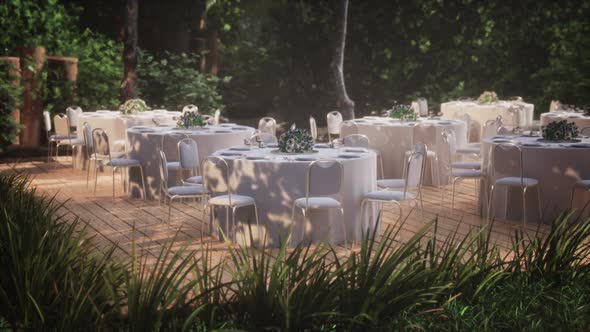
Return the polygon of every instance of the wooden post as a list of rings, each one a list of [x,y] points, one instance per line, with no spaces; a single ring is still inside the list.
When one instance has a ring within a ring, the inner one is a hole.
[[[348,11],[348,0],[339,0],[337,13],[338,17],[336,28],[335,43],[333,56],[331,65],[331,69],[333,77],[333,82],[337,98],[336,102],[336,106],[341,112],[345,120],[354,119],[354,101],[350,99],[347,93],[346,88],[343,71],[343,63],[346,37],[347,33]]]
[[[24,86],[23,101],[23,106],[20,114],[21,122],[24,126],[20,134],[20,144],[24,146],[36,147],[40,146],[41,140],[42,99],[42,96],[39,95],[41,91],[38,79],[38,74],[43,68],[45,61],[45,47],[27,47],[18,49],[22,57],[30,58],[33,71],[29,69],[29,65],[27,60],[21,62],[21,67]]]
[[[75,89],[75,84],[77,80],[78,70],[78,58],[73,57],[51,56],[47,56],[47,61],[54,61],[63,62],[66,75],[66,80],[71,83],[72,89]]]
[[[16,86],[20,84],[21,73],[20,66],[20,58],[16,57],[0,57],[0,61],[7,62],[10,66],[8,74],[11,79],[12,77],[12,84]],[[15,124],[20,124],[20,110],[18,109],[11,110],[11,115],[14,120]],[[18,135],[12,143],[15,144],[19,144],[20,141]]]

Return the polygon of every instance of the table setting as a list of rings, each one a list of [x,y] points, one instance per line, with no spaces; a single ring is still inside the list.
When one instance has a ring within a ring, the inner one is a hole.
[[[554,122],[543,128],[543,132],[525,132],[519,135],[499,135],[483,140],[482,151],[484,172],[488,175],[488,185],[502,176],[518,176],[518,155],[514,153],[507,153],[493,159],[492,150],[497,144],[515,144],[522,150],[522,177],[538,179],[541,198],[542,221],[548,221],[552,220],[565,209],[570,208],[570,196],[573,186],[578,180],[590,178],[590,137],[579,135],[576,127],[573,123],[563,122]],[[521,192],[506,192],[502,190],[495,193],[495,215],[499,216],[504,213],[507,220],[518,219],[522,216],[522,201]],[[527,200],[527,216],[539,219],[539,208],[535,199]],[[590,198],[580,194],[573,203],[573,207],[581,210]],[[501,163],[506,174],[502,174],[492,170],[494,162]]]
[[[464,114],[468,114],[471,119],[470,142],[479,142],[482,135],[482,131],[485,123],[489,120],[495,120],[498,116],[502,117],[504,126],[513,127],[519,127],[525,129],[530,129],[533,125],[534,105],[523,101],[521,97],[516,97],[510,100],[500,100],[494,92],[486,91],[476,99],[465,98],[460,100],[446,102],[441,104],[441,114],[444,119],[455,119]]]
[[[436,142],[428,147],[440,156],[448,158],[448,151],[443,147],[441,135],[444,129],[450,129],[454,131],[457,138],[457,145],[461,146],[467,144],[466,131],[466,125],[463,121],[457,120],[441,119],[437,117],[419,117],[409,114],[398,116],[398,115],[384,117],[369,116],[344,122],[341,127],[342,137],[353,134],[359,134],[366,135],[369,139],[369,147],[380,152],[383,160],[384,172],[383,178],[401,178],[403,174],[403,166],[407,150],[411,150],[415,142],[414,128],[420,124],[431,125],[436,128],[435,137],[415,137],[421,141]],[[433,183],[431,172],[428,168],[425,172],[424,185]],[[439,163],[439,174],[446,174],[445,166]],[[442,176],[441,180],[443,184],[447,177]],[[431,167],[429,162],[427,167]]]
[[[558,104],[552,111],[541,114],[540,119],[541,125],[544,126],[548,125],[550,123],[559,121],[566,120],[573,123],[577,125],[580,130],[586,127],[590,127],[590,109],[586,108],[587,109],[577,108],[576,106],[568,105]]]

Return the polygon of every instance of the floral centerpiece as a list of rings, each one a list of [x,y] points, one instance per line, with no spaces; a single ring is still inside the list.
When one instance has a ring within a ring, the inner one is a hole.
[[[180,116],[178,121],[177,123],[177,127],[182,128],[189,128],[202,127],[206,125],[206,121],[202,115],[195,111],[186,111]]]
[[[543,127],[542,132],[543,140],[548,141],[571,141],[578,137],[578,128],[575,123],[564,120],[550,123],[545,127]]]
[[[389,112],[389,117],[408,121],[414,121],[417,119],[417,115],[415,111],[411,108],[411,106],[404,104],[395,104]]]
[[[129,99],[119,107],[119,111],[124,114],[134,114],[148,110],[150,109],[142,99]]]
[[[302,153],[309,152],[313,151],[314,140],[308,130],[299,128],[292,128],[287,131],[280,136],[278,144],[279,151],[283,153]]]
[[[494,91],[484,91],[478,98],[478,103],[481,104],[490,104],[498,101],[499,99],[497,95]]]

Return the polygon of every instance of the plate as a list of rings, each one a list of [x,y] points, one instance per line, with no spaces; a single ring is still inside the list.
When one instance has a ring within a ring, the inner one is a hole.
[[[318,160],[317,158],[309,157],[298,157],[294,159],[296,160],[294,161],[314,161]]]
[[[279,151],[281,150],[275,149],[277,150],[271,150],[271,153],[275,154],[284,155],[303,155],[317,153],[320,151],[314,150],[309,151],[302,153],[286,153]]]
[[[575,144],[570,144],[569,147],[580,148],[590,148],[590,143],[573,143]]]
[[[245,159],[250,160],[262,160],[266,158],[263,156],[248,156],[246,157],[245,158]]]
[[[230,148],[229,149],[229,150],[236,151],[249,151],[250,149],[250,147],[232,147]]]
[[[438,124],[445,125],[449,125],[453,124],[452,122],[448,121],[439,121]]]
[[[246,130],[249,128],[243,127],[231,127],[231,130],[240,131]]]
[[[220,155],[223,156],[242,156],[242,154],[241,153],[231,152],[221,152]]]
[[[270,148],[277,148],[278,146],[278,144],[276,143],[271,143],[267,144],[267,147]]]
[[[355,159],[360,158],[360,156],[351,154],[341,154],[337,156],[338,158],[347,159]]]
[[[513,141],[509,139],[493,139],[495,140],[491,140],[495,143],[513,143]]]
[[[330,148],[330,146],[325,144],[315,144],[314,147],[315,148],[325,149],[326,148]]]
[[[356,153],[363,153],[368,152],[364,149],[360,148],[355,149],[353,148],[348,148],[343,150],[345,151],[343,152]]]
[[[578,143],[582,141],[579,139],[575,139],[567,141],[554,141],[546,140],[542,138],[541,138],[536,141],[550,143]]]
[[[227,130],[215,130],[214,133],[231,133],[231,131]]]
[[[534,143],[523,143],[520,145],[527,147],[540,147],[544,145],[537,143],[532,142]]]

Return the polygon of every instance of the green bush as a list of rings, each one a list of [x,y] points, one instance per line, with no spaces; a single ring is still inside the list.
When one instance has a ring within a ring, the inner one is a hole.
[[[20,80],[15,81],[16,78],[9,74],[13,68],[5,63],[0,62],[0,145],[0,152],[3,152],[6,147],[10,145],[17,136],[22,126],[16,123],[11,113],[12,110],[19,109],[21,105],[23,91]]]
[[[219,78],[215,76],[202,74],[197,69],[197,62],[198,56],[194,54],[175,54],[166,52],[160,60],[145,52],[141,52],[137,72],[139,95],[153,108],[165,108],[169,110],[181,110],[184,105],[191,104],[197,105],[200,111],[207,114],[221,107],[221,96],[218,91],[219,85],[229,81],[230,77]]]

